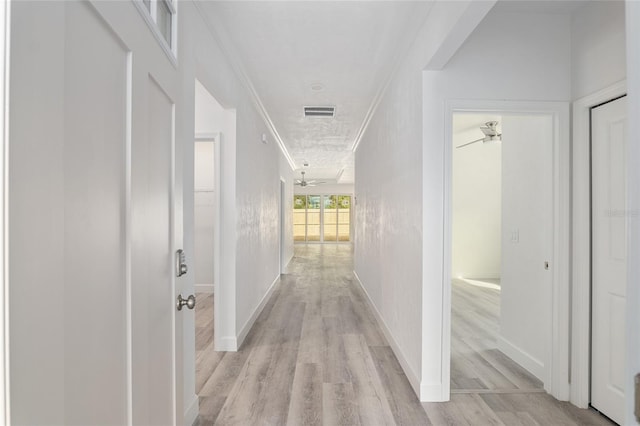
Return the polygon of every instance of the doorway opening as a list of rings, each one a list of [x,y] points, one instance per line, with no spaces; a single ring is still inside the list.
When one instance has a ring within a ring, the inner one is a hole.
[[[202,84],[196,79],[195,84],[195,110],[193,164],[193,239],[193,275],[196,298],[195,327],[196,393],[200,396],[203,387],[216,365],[214,361],[218,359],[215,344],[216,329],[218,325],[215,295],[220,275],[219,265],[220,251],[220,147],[225,128],[225,110]]]
[[[553,276],[550,269],[554,253],[554,115],[499,111],[466,111],[452,111],[451,131],[450,254],[451,328],[450,355],[450,392],[544,392],[547,386],[550,364],[550,352]]]

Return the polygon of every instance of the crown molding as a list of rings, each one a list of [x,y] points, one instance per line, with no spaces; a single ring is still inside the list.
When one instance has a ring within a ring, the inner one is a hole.
[[[198,1],[193,1],[195,8],[204,22],[206,27],[226,57],[233,71],[247,91],[256,109],[264,121],[293,172],[297,169],[295,162],[291,156],[261,100],[251,80],[246,73],[245,68],[241,60],[235,53],[236,50],[224,27],[223,23],[216,18],[209,18],[207,14],[202,8]],[[215,20],[215,25],[210,21]]]

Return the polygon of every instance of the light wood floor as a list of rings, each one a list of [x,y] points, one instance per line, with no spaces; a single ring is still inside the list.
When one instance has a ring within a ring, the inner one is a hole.
[[[453,331],[457,347],[453,352],[463,355],[451,364],[456,366],[452,383],[461,393],[453,394],[447,403],[420,403],[377,324],[366,299],[353,278],[351,245],[296,245],[294,258],[239,352],[220,353],[212,350],[213,296],[200,294],[196,310],[197,392],[200,397],[200,425],[504,425],[609,425],[607,421],[591,411],[577,409],[569,404],[558,402],[539,390],[539,383],[501,354],[487,350],[477,359],[463,345],[489,346],[490,336],[479,334],[475,337],[472,325],[480,318],[489,325],[491,316],[480,308],[466,317],[473,309],[454,311],[455,322],[461,327]],[[501,381],[490,379],[496,371],[505,378]]]
[[[497,348],[497,339],[499,332],[500,291],[492,288],[479,287],[455,278],[452,283],[452,325],[451,348],[451,390],[455,393],[485,392],[489,390],[494,393],[502,391],[543,392],[543,383],[502,353]]]

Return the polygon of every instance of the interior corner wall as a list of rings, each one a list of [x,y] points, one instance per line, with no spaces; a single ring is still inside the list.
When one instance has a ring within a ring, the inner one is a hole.
[[[500,278],[501,270],[501,173],[502,143],[477,143],[457,149],[455,147],[474,140],[483,135],[479,128],[483,123],[482,116],[472,115],[477,118],[478,126],[453,134],[452,207],[453,220],[452,227],[452,276],[468,278]],[[458,114],[454,116],[454,121],[461,116]]]
[[[443,347],[442,330],[447,330],[450,312],[443,312],[443,300],[450,289],[444,281],[444,253],[443,214],[448,208],[445,204],[445,145],[446,101],[454,99],[501,101],[507,100],[548,101],[569,101],[571,94],[570,69],[570,34],[569,15],[530,15],[492,10],[442,71],[424,71],[423,88],[423,201],[424,205],[423,226],[423,287],[422,366],[422,382],[448,390],[448,359],[442,359]],[[448,391],[439,396],[448,400]],[[435,392],[429,399],[437,400]]]

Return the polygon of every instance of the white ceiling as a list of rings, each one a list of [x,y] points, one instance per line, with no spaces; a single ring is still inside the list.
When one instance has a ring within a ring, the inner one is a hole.
[[[354,176],[354,158],[352,148],[378,93],[382,90],[399,61],[415,38],[419,28],[426,18],[432,2],[402,1],[348,1],[344,2],[322,1],[208,1],[200,3],[201,8],[214,27],[222,34],[221,41],[227,45],[226,50],[235,54],[235,59],[252,86],[275,130],[283,142],[298,170],[307,162],[307,178],[352,184]],[[336,106],[336,118],[304,118],[303,106]],[[319,85],[320,90],[312,90],[313,85]]]

